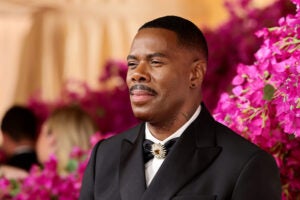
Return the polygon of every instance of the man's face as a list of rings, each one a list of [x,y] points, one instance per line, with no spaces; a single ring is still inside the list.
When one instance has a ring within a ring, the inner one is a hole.
[[[180,114],[184,113],[190,109],[191,104],[189,100],[191,97],[190,83],[192,67],[195,58],[193,53],[180,45],[177,38],[176,34],[170,30],[158,28],[144,28],[138,32],[133,41],[130,52],[127,59],[128,63],[127,82],[130,92],[131,106],[136,117],[144,121],[147,121],[151,123],[164,123],[164,121],[172,119],[176,120]]]

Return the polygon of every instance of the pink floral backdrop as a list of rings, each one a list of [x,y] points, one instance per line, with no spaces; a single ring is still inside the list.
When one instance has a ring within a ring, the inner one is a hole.
[[[287,200],[300,199],[300,93],[299,85],[300,61],[300,0],[279,0],[267,8],[260,10],[251,7],[251,0],[240,0],[238,4],[226,4],[231,14],[230,20],[216,30],[206,30],[205,34],[208,39],[210,50],[210,61],[207,76],[204,85],[204,100],[218,121],[230,127],[239,134],[261,147],[273,155],[280,169],[282,185],[282,199]],[[73,81],[68,82],[62,92],[61,97],[54,102],[44,102],[36,94],[29,100],[28,105],[39,117],[41,124],[48,115],[50,111],[59,106],[67,104],[78,104],[93,116],[99,127],[99,131],[91,139],[91,147],[99,140],[106,138],[132,126],[138,122],[133,116],[130,106],[127,87],[124,80],[126,75],[126,62],[112,60],[107,63],[105,72],[99,79],[100,83],[111,86],[101,90],[92,90],[84,83]],[[14,180],[0,179],[0,199],[15,199],[20,200],[41,199],[45,200],[50,199],[69,200],[78,199],[82,176],[91,150],[84,152],[74,147],[69,164],[69,174],[65,176],[59,176],[56,170],[57,164],[55,157],[51,158],[42,169],[36,166],[32,168],[29,176],[23,180]]]
[[[300,1],[294,0],[297,5],[297,11],[296,15],[289,15],[279,20],[278,26],[268,28],[264,28],[256,32],[257,37],[263,38],[263,43],[260,48],[255,54],[255,60],[253,64],[248,65],[240,63],[237,67],[237,74],[232,81],[232,92],[222,94],[215,112],[216,119],[223,123],[272,154],[275,158],[280,169],[283,188],[283,199],[300,199],[300,74]]]
[[[295,5],[289,0],[278,0],[267,7],[262,9],[253,8],[252,4],[252,0],[239,0],[237,1],[229,1],[225,3],[225,5],[230,15],[230,19],[215,30],[204,30],[208,43],[210,55],[209,56],[209,65],[203,87],[203,93],[204,99],[207,99],[206,104],[210,111],[213,111],[217,104],[220,96],[222,92],[230,91],[232,78],[236,75],[236,70],[238,63],[250,64],[254,62],[255,59],[254,54],[259,48],[262,43],[262,38],[256,37],[253,33],[265,27],[271,27],[276,25],[279,18],[291,13],[295,13]]]

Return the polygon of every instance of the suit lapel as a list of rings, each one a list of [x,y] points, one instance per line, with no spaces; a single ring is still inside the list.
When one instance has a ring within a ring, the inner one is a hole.
[[[119,177],[121,198],[123,200],[140,200],[146,188],[144,167],[142,147],[142,143],[144,139],[144,129],[146,128],[142,125],[130,132],[130,137],[124,139],[122,142],[120,162],[120,173]]]
[[[196,120],[188,127],[176,144],[165,160],[141,199],[144,200],[155,200],[170,199],[179,190],[196,176],[204,171],[213,161],[221,151],[221,148],[216,146],[216,142],[213,123],[214,121],[206,109],[204,105],[202,105],[202,109],[200,114]]]

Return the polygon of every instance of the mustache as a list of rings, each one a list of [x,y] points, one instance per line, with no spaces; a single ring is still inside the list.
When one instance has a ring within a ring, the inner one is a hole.
[[[139,84],[141,85],[135,85],[131,87],[129,91],[130,91],[130,95],[132,92],[132,91],[137,90],[143,90],[148,92],[152,95],[156,95],[157,93],[155,90],[147,86],[143,85]]]

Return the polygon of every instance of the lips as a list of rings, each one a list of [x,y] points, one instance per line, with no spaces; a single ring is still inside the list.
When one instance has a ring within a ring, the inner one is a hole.
[[[143,104],[151,100],[157,93],[156,91],[149,87],[144,85],[135,85],[130,88],[130,90],[131,102],[137,104]]]
[[[136,96],[148,96],[146,95],[154,96],[153,93],[150,92],[145,90],[133,90],[133,92],[132,90],[130,94]]]

